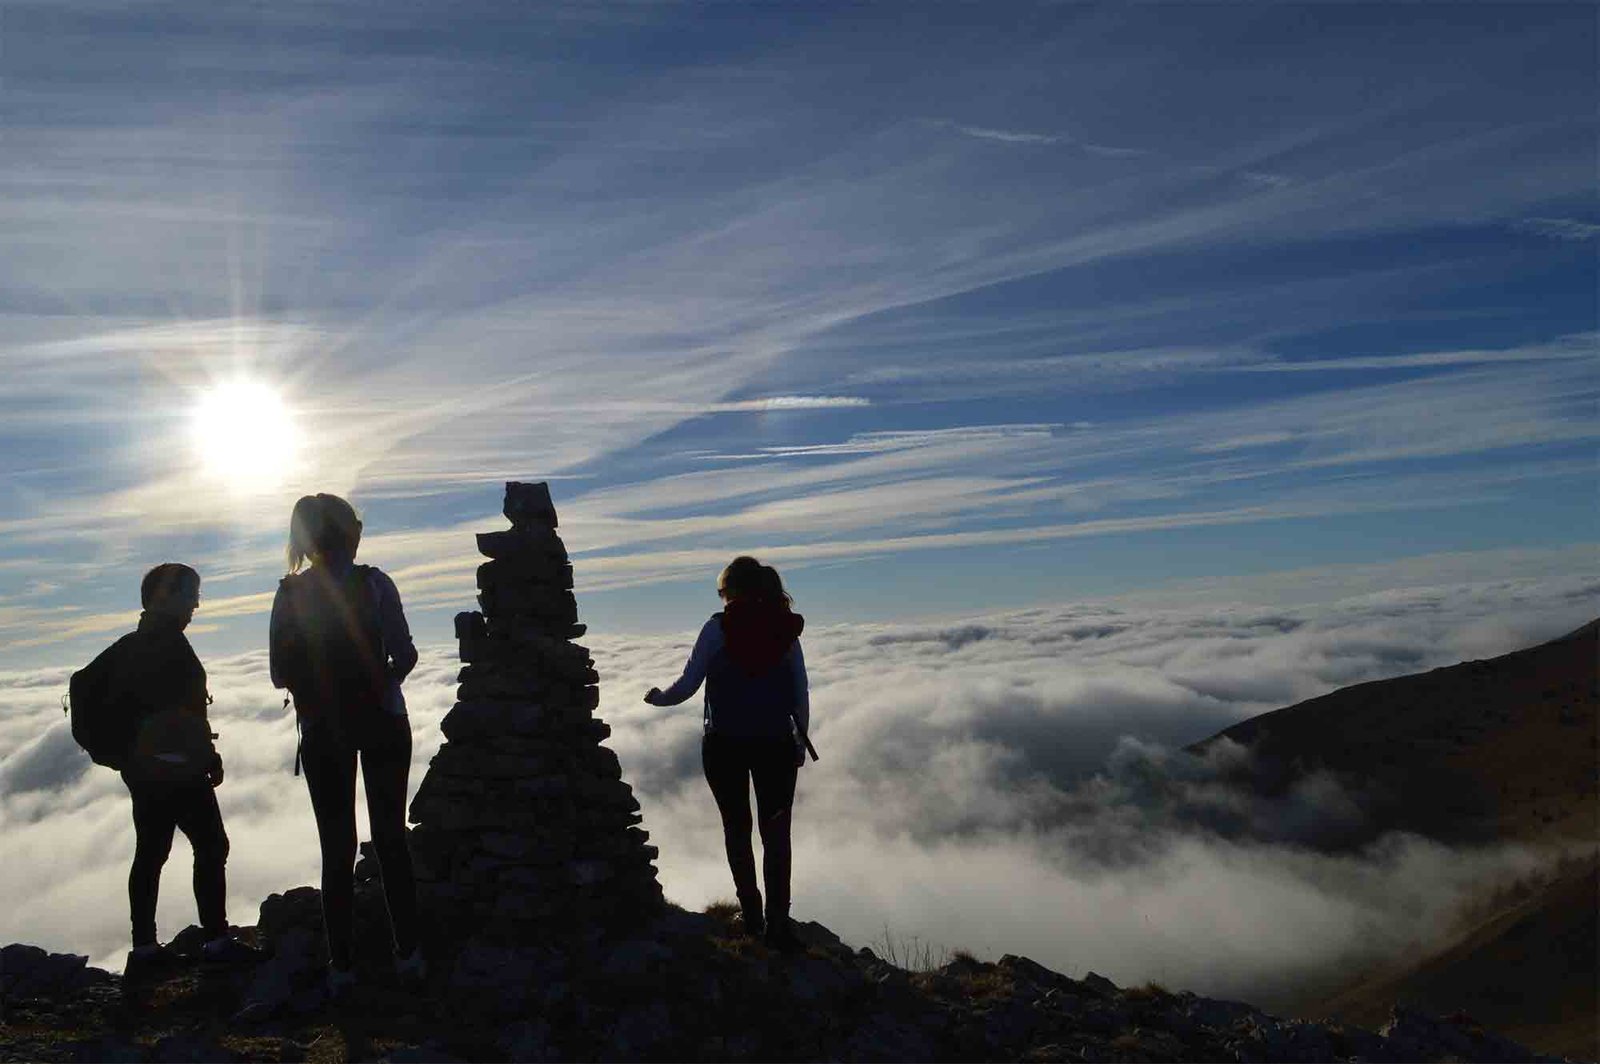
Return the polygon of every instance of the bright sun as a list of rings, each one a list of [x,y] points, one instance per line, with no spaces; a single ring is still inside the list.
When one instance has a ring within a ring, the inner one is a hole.
[[[242,378],[214,385],[201,395],[193,416],[193,438],[207,472],[226,481],[237,490],[254,491],[272,487],[281,480],[290,467],[299,438],[292,415],[277,391],[257,380]]]

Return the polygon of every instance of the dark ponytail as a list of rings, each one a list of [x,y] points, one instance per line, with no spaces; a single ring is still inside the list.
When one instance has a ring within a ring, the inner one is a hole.
[[[792,597],[787,593],[776,569],[770,566],[763,565],[760,570],[759,597],[777,604],[781,604],[786,608],[791,607],[793,603]]]

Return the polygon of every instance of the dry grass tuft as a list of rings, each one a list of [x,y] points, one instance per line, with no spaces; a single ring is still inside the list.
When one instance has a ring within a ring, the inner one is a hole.
[[[1008,974],[997,968],[992,967],[985,970],[958,977],[957,982],[970,998],[983,999],[998,997],[1009,997],[1015,989],[1015,982]]]
[[[1159,982],[1150,981],[1141,986],[1128,988],[1123,991],[1123,997],[1128,1000],[1137,1001],[1158,1001],[1172,996],[1171,992]]]
[[[740,915],[741,909],[737,901],[728,899],[719,899],[708,904],[704,911],[709,916],[725,922],[730,922]]]
[[[1143,1041],[1138,1034],[1131,1032],[1126,1032],[1118,1035],[1108,1043],[1108,1048],[1115,1052],[1124,1054],[1138,1052],[1143,1049]]]
[[[877,955],[887,963],[912,973],[929,973],[942,967],[955,955],[943,946],[916,936],[896,936],[886,924],[881,935],[870,944]]]

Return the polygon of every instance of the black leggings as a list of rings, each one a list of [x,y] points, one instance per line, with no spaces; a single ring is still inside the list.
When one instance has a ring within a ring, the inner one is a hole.
[[[225,868],[229,846],[215,793],[209,781],[176,784],[134,782],[123,776],[132,798],[136,843],[128,884],[133,946],[153,945],[157,942],[156,913],[162,869],[170,853],[175,829],[183,831],[193,849],[193,887],[202,927],[210,938],[227,933]]]
[[[704,773],[717,804],[723,825],[726,853],[740,904],[760,912],[761,896],[757,884],[751,836],[752,824],[749,793],[753,781],[763,853],[763,875],[766,891],[766,915],[769,922],[786,916],[790,905],[791,847],[791,812],[797,778],[796,747],[789,738],[769,739],[737,738],[708,733],[702,747]]]
[[[305,724],[302,740],[302,760],[319,835],[322,860],[321,892],[330,959],[336,968],[349,969],[353,952],[354,868],[357,851],[357,829],[355,815],[355,783],[358,754],[367,797],[370,830],[379,865],[397,955],[409,956],[417,946],[417,905],[411,858],[405,832],[405,810],[411,754],[411,734],[407,717],[385,713],[374,717],[341,742],[313,723]]]

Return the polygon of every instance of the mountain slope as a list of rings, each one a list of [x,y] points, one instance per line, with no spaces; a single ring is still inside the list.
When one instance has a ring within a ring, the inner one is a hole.
[[[1596,972],[1597,900],[1600,896],[1600,862],[1592,856],[1575,861],[1554,878],[1463,928],[1459,935],[1416,963],[1368,975],[1322,1003],[1316,1011],[1361,1024],[1382,1022],[1396,1001],[1429,1012],[1448,1014],[1463,1011],[1476,1020],[1520,1042],[1569,1057],[1593,1060],[1600,1056],[1595,1017],[1600,988]]]
[[[1360,974],[1339,992],[1298,1001],[1291,1011],[1374,1023],[1396,1002],[1438,1013],[1460,1012],[1542,1050],[1595,1060],[1600,1047],[1597,1019],[1597,918],[1597,730],[1596,672],[1600,665],[1599,620],[1559,639],[1504,656],[1351,687],[1240,723],[1195,746],[1198,750],[1225,737],[1253,748],[1257,788],[1280,789],[1311,769],[1329,769],[1367,797],[1367,835],[1404,829],[1456,844],[1525,843],[1569,854],[1559,867],[1514,892],[1483,899],[1452,933],[1406,965]]]
[[[1600,652],[1600,620],[1559,639],[1490,660],[1468,662],[1423,673],[1353,686],[1242,722],[1191,748],[1198,750],[1225,737],[1252,748],[1260,787],[1276,789],[1319,767],[1367,787],[1374,830],[1409,830],[1448,842],[1594,840],[1596,823],[1597,668]]]

